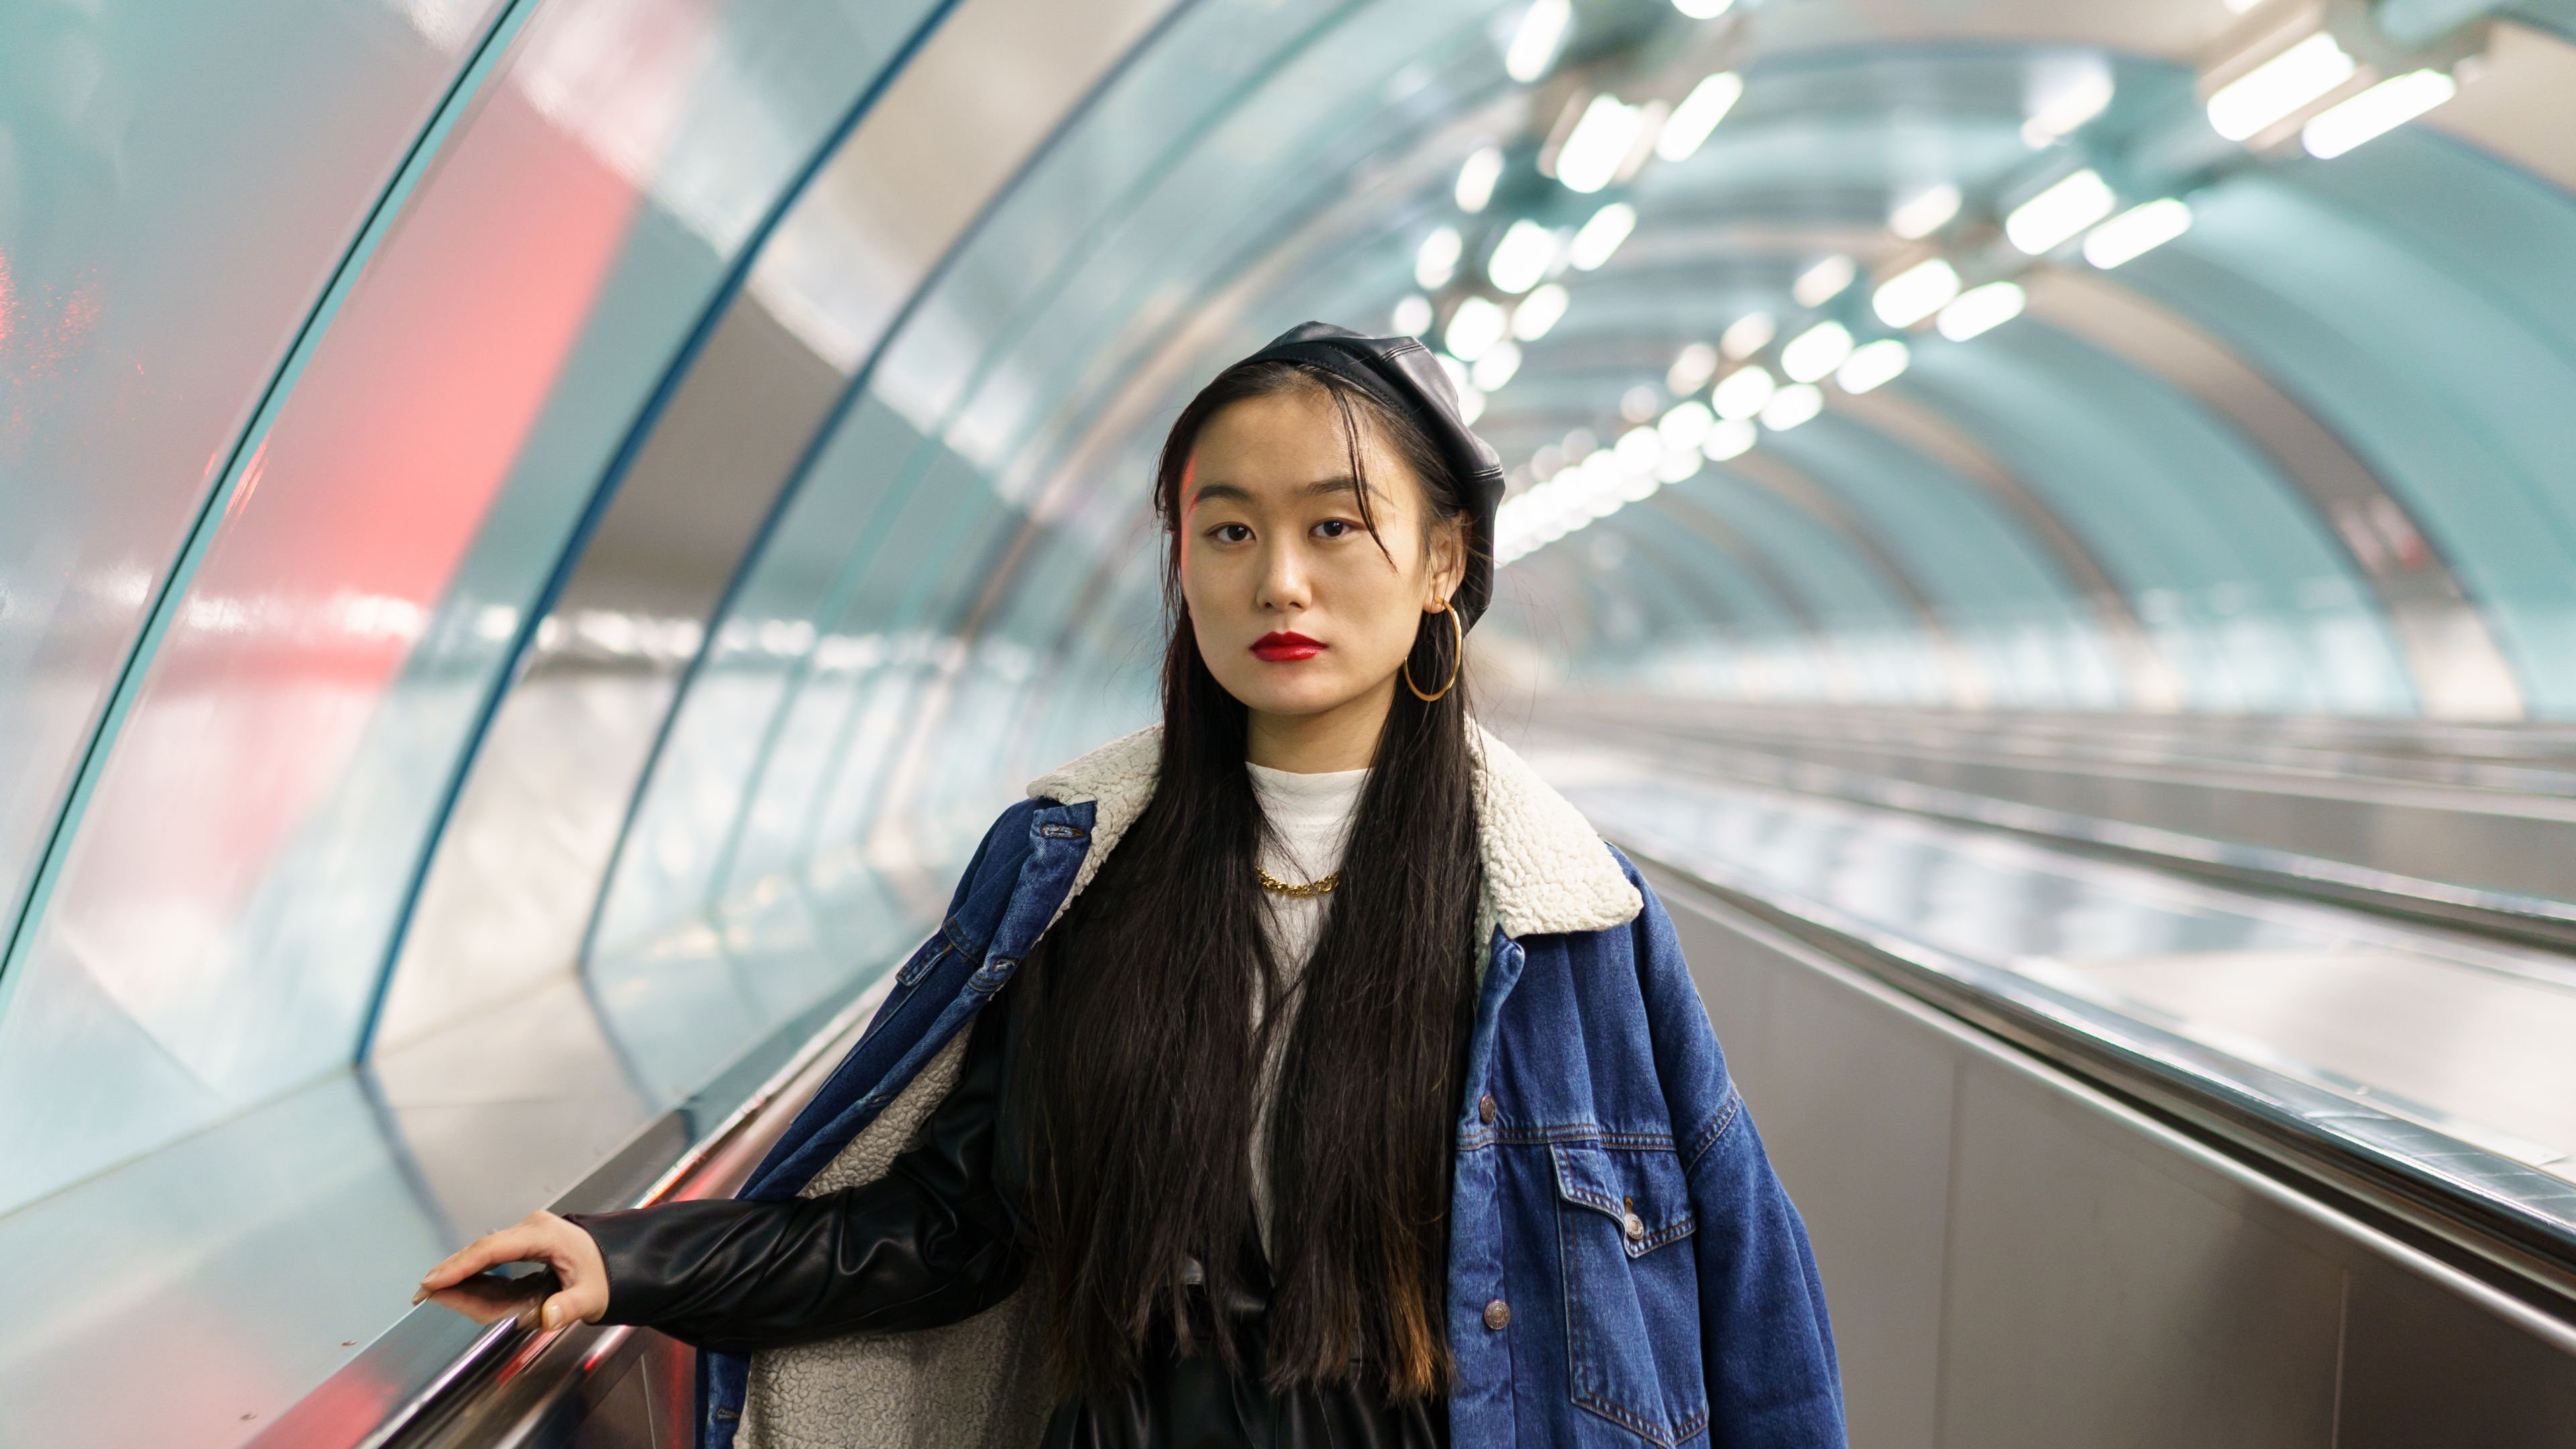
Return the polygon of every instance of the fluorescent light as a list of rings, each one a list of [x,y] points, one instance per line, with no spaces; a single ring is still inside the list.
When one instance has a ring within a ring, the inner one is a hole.
[[[1656,426],[1667,448],[1696,448],[1717,421],[1707,406],[1695,400],[1688,400],[1678,404],[1664,415]]]
[[[1844,391],[1854,394],[1867,393],[1901,375],[1910,363],[1910,351],[1903,341],[1889,337],[1857,348],[1836,372],[1835,380]]]
[[[1471,214],[1481,212],[1489,202],[1504,165],[1504,156],[1497,147],[1487,146],[1471,154],[1462,165],[1455,184],[1455,200],[1462,210]]]
[[[1719,17],[1731,9],[1736,0],[1673,0],[1676,9],[1685,17],[1705,20]]]
[[[1619,438],[1614,449],[1617,463],[1623,471],[1631,474],[1649,473],[1661,457],[1664,449],[1662,437],[1655,427],[1641,425],[1630,429]]]
[[[1506,293],[1515,295],[1526,292],[1542,280],[1555,258],[1559,242],[1555,232],[1526,218],[1511,223],[1487,260],[1487,274],[1495,287]]]
[[[1706,462],[1695,443],[1689,446],[1668,447],[1654,470],[1654,478],[1659,484],[1668,485],[1686,481],[1701,472]]]
[[[1772,431],[1788,431],[1815,417],[1821,412],[1824,400],[1821,390],[1811,384],[1797,384],[1780,390],[1764,408],[1759,416],[1761,424]]]
[[[1704,343],[1692,343],[1682,349],[1668,369],[1666,380],[1668,391],[1676,395],[1693,393],[1706,384],[1715,372],[1718,361],[1717,350]]]
[[[1649,99],[1638,107],[1637,130],[1629,148],[1622,158],[1612,180],[1623,183],[1630,181],[1655,156],[1655,148],[1672,109],[1671,104],[1659,99]]]
[[[1623,419],[1635,423],[1643,423],[1655,417],[1664,404],[1664,398],[1660,391],[1646,384],[1638,384],[1627,389],[1621,396],[1619,407]]]
[[[2106,110],[2116,91],[2108,68],[2096,57],[2086,57],[2090,64],[2066,79],[2061,89],[2036,106],[2026,121],[2021,134],[2025,144],[2037,148],[2074,131]]]
[[[1727,328],[1720,338],[1720,350],[1728,359],[1739,359],[1753,355],[1769,345],[1776,334],[1776,322],[1766,313],[1752,313],[1741,318]]]
[[[1570,0],[1534,0],[1517,29],[1506,53],[1505,66],[1507,73],[1513,80],[1525,83],[1534,81],[1544,74],[1555,57],[1571,18]]]
[[[1513,335],[1521,341],[1534,341],[1544,336],[1564,315],[1570,298],[1566,289],[1559,284],[1547,283],[1533,290],[1512,313],[1511,328]]]
[[[2083,253],[2087,261],[2099,269],[2115,268],[2185,233],[2193,222],[2189,204],[2175,198],[2163,198],[2140,205],[2096,227],[2085,239]]]
[[[1612,95],[1595,95],[1559,148],[1555,161],[1557,179],[1576,193],[1595,193],[1611,182],[1632,147],[1644,120],[1640,108],[1625,105]]]
[[[1590,271],[1603,265],[1632,232],[1637,218],[1636,210],[1628,204],[1614,202],[1600,208],[1576,233],[1568,249],[1568,260],[1577,270]]]
[[[1943,336],[1954,341],[1966,341],[2010,320],[2022,312],[2026,300],[2022,289],[2013,282],[2001,281],[1971,289],[1949,304],[1939,315],[1937,327]]]
[[[1758,429],[1750,419],[1722,420],[1714,426],[1702,443],[1702,455],[1716,462],[1729,461],[1750,450],[1758,440]]]
[[[2098,173],[2088,167],[2058,181],[2015,209],[2005,220],[2005,233],[2015,247],[2029,255],[2045,254],[2112,213],[2117,201],[2109,186]]]
[[[2445,103],[2455,95],[2458,87],[2452,76],[2439,70],[2423,69],[2389,79],[2323,111],[2304,125],[2302,141],[2310,155],[2323,159],[2336,157]]]
[[[1679,162],[1694,154],[1742,96],[1744,84],[1740,74],[1731,71],[1711,74],[1696,84],[1665,121],[1656,144],[1657,154],[1666,160]]]
[[[1463,362],[1473,363],[1506,335],[1507,320],[1500,307],[1483,296],[1469,296],[1460,301],[1450,317],[1443,337],[1448,351]]]
[[[2241,141],[2269,128],[2340,86],[2356,72],[2356,62],[2330,34],[2319,31],[2213,93],[2206,104],[2210,124],[2224,138]]]
[[[1462,240],[1456,228],[1444,225],[1433,230],[1421,243],[1417,253],[1415,276],[1417,283],[1426,289],[1436,289],[1446,285],[1453,277],[1462,252]]]
[[[1928,235],[1956,217],[1962,204],[1962,194],[1954,184],[1942,183],[1924,189],[1901,201],[1890,211],[1889,226],[1901,239],[1916,240]]]
[[[1793,298],[1803,307],[1817,307],[1832,299],[1850,286],[1857,274],[1856,266],[1850,256],[1836,255],[1816,264],[1796,279],[1792,289]]]
[[[1459,401],[1461,420],[1471,426],[1480,418],[1487,405],[1487,399],[1482,391],[1471,384],[1459,389]]]
[[[1497,391],[1506,385],[1516,373],[1522,359],[1521,348],[1507,338],[1492,343],[1475,362],[1469,375],[1474,387],[1486,393]]]
[[[1873,308],[1878,317],[1890,327],[1911,327],[1931,316],[1957,296],[1962,285],[1955,268],[1943,258],[1931,258],[1882,283],[1873,296]]]
[[[1434,319],[1433,307],[1429,299],[1419,294],[1408,294],[1393,308],[1392,327],[1395,334],[1419,336],[1430,328]]]
[[[1741,368],[1720,380],[1713,390],[1711,400],[1717,414],[1726,420],[1738,420],[1756,416],[1777,392],[1777,383],[1766,369],[1757,365]]]
[[[1782,371],[1796,383],[1816,382],[1832,373],[1853,351],[1853,340],[1847,329],[1838,322],[1825,321],[1799,335],[1784,346],[1780,355]]]

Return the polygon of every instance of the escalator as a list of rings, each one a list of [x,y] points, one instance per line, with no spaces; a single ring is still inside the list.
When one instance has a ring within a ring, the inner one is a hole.
[[[1739,1085],[1812,1232],[1834,1306],[1855,1445],[2576,1445],[2576,1050],[2576,963],[2526,938],[2321,901],[2250,874],[2233,880],[2015,830],[1761,783],[1715,768],[1677,732],[1568,730],[1560,721],[1531,731],[1530,758],[1644,868],[1675,919]],[[427,1324],[425,1309],[258,1442],[290,1445],[676,1445],[691,1442],[690,1355],[649,1330]],[[624,1202],[728,1191],[860,1028],[856,1005],[804,1040],[769,1080]]]

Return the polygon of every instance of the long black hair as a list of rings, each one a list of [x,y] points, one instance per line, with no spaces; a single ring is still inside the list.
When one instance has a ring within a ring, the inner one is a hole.
[[[1384,551],[1361,454],[1372,435],[1407,463],[1428,501],[1425,531],[1462,518],[1459,481],[1419,425],[1398,408],[1320,366],[1261,359],[1223,371],[1181,412],[1160,453],[1154,500],[1169,534],[1163,581],[1168,619],[1159,779],[1151,801],[1029,963],[1022,1073],[1048,1339],[1059,1390],[1114,1403],[1157,1333],[1239,1370],[1245,1362],[1228,1313],[1191,1313],[1185,1264],[1198,1263],[1208,1303],[1226,1305],[1244,1284],[1243,1250],[1254,1222],[1248,1157],[1260,1064],[1284,1029],[1268,1143],[1272,1261],[1266,1375],[1273,1389],[1348,1381],[1362,1361],[1371,1387],[1392,1402],[1446,1391],[1451,1370],[1444,1315],[1451,1166],[1476,974],[1473,929],[1481,880],[1464,681],[1433,703],[1396,689],[1314,951],[1291,994],[1265,939],[1256,859],[1266,826],[1246,767],[1247,709],[1222,689],[1200,655],[1178,575],[1181,486],[1198,432],[1223,408],[1252,399],[1311,389],[1330,399],[1345,436],[1363,520]],[[1462,669],[1449,618],[1424,615],[1407,666],[1425,691]]]

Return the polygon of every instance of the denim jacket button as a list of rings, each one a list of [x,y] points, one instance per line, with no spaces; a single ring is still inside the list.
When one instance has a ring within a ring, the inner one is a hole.
[[[1642,1220],[1635,1213],[1631,1212],[1624,1216],[1623,1224],[1625,1235],[1631,1242],[1640,1241],[1645,1237],[1645,1228]]]
[[[1489,1330],[1499,1331],[1507,1327],[1511,1316],[1510,1308],[1503,1299],[1490,1300],[1483,1310],[1483,1322]]]
[[[1481,1124],[1492,1125],[1498,1118],[1498,1105],[1494,1097],[1488,1094],[1480,1097],[1478,1108],[1478,1116]]]

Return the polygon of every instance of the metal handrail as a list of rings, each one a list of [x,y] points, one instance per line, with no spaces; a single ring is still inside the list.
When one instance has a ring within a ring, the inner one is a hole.
[[[2576,729],[2554,725],[2462,727],[2438,722],[2296,717],[1985,712],[1881,706],[1816,707],[1615,696],[1548,702],[1545,714],[1669,732],[1823,739],[1914,749],[1930,744],[2020,760],[2055,760],[2082,767],[2107,762],[2266,775],[2289,769],[2320,782],[2339,778],[2405,787],[2520,794],[2562,801],[2576,794]]]
[[[2236,1057],[2021,975],[1906,938],[1827,905],[1708,862],[1680,863],[1622,839],[1619,846],[1637,860],[1955,1019],[1978,1028],[2242,1160],[2417,1244],[2562,1322],[2576,1320],[2576,1185],[2418,1121]]]
[[[1814,761],[1665,727],[1642,725],[1656,733],[1658,762],[1731,779],[1998,830],[2149,865],[2179,869],[2236,886],[2312,897],[2410,919],[2565,949],[2576,947],[2576,899],[2434,879],[2280,847],[2260,845],[2019,801]]]
[[[577,1324],[546,1331],[507,1318],[482,1326],[439,1307],[425,1305],[414,1310],[249,1442],[245,1449],[379,1449],[422,1441],[471,1412],[473,1399],[505,1384],[526,1396],[532,1378],[553,1377],[557,1398],[579,1378],[604,1366],[631,1335],[627,1328]],[[791,1119],[857,1040],[893,978],[891,970],[834,1013],[819,1030],[811,1030],[757,1086],[727,1105],[695,1097],[647,1124],[612,1158],[549,1206],[558,1212],[633,1207],[730,1191],[746,1178]],[[641,1191],[618,1191],[638,1171],[638,1160],[668,1153],[667,1163]],[[710,1129],[692,1136],[688,1124],[719,1108],[723,1114]],[[779,1029],[783,1036],[810,1022],[810,1014]]]

